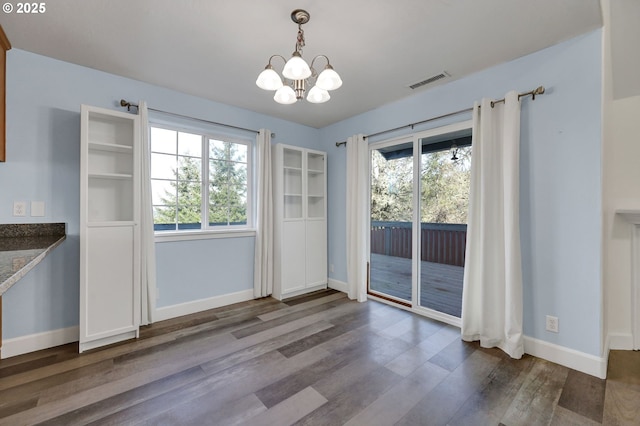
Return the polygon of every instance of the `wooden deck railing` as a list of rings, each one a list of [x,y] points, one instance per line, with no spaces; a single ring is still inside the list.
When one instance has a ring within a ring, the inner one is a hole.
[[[460,266],[464,266],[467,224],[453,224],[421,223],[421,260],[431,262]],[[371,221],[371,235],[370,244],[372,253],[407,258],[411,258],[412,236],[411,223],[404,222]]]

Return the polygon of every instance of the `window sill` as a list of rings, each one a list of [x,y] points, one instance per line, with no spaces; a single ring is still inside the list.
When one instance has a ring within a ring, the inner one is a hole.
[[[207,230],[185,231],[174,231],[176,232],[166,231],[155,234],[155,242],[160,243],[181,241],[210,239],[229,238],[256,237],[256,230],[252,228],[245,228],[243,229]]]

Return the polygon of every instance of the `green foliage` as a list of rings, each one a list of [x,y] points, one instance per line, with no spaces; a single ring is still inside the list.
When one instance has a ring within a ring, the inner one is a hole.
[[[213,224],[246,223],[247,219],[247,163],[230,161],[238,157],[237,144],[231,143],[224,143],[222,147],[217,144],[210,144],[210,169],[209,182],[209,222]]]
[[[422,154],[421,159],[421,213],[421,223],[466,223],[469,194],[471,147],[461,147],[458,152],[458,161],[452,161],[449,150]],[[387,160],[377,151],[373,151],[371,161],[371,219],[377,221],[390,221],[411,222],[413,207],[413,157],[404,157]]]
[[[412,222],[413,178],[413,171],[412,158],[406,157],[387,161],[378,151],[372,151],[371,178],[371,219],[377,221],[395,221]]]
[[[467,223],[470,181],[470,169],[471,147],[461,147],[457,155],[459,159],[455,161],[451,161],[451,155],[449,151],[439,151],[422,155],[421,180],[421,223],[446,223],[463,224]]]
[[[237,145],[225,142],[222,147],[211,144],[210,149],[209,178],[209,223],[219,225],[226,225],[232,223],[247,223],[247,166],[246,162],[231,161],[237,157]],[[175,224],[177,219],[177,224],[201,224],[201,203],[202,199],[201,170],[200,160],[192,157],[179,157],[178,169],[172,171],[177,180],[170,182],[171,190],[167,190],[161,200],[163,206],[156,209],[154,220],[156,224]]]
[[[174,175],[178,179],[169,183],[173,191],[166,191],[161,200],[163,207],[158,207],[155,213],[154,222],[160,224],[170,224],[175,223],[186,224],[199,224],[201,221],[201,199],[202,195],[200,177],[200,160],[192,157],[179,157],[179,164],[177,169],[173,170]]]

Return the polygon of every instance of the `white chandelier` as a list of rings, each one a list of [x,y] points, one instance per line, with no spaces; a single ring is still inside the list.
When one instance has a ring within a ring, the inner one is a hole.
[[[302,49],[305,45],[304,32],[301,26],[309,21],[310,17],[308,11],[297,9],[291,13],[291,19],[299,25],[295,50],[288,61],[281,55],[272,55],[266,67],[259,75],[256,81],[257,86],[264,90],[275,91],[274,100],[281,104],[292,104],[304,98],[307,86],[315,80],[315,83],[308,92],[306,99],[312,103],[324,103],[330,99],[329,91],[337,89],[342,85],[342,81],[337,73],[330,64],[328,56],[318,55],[313,58],[310,67],[302,57]],[[285,63],[282,73],[283,78],[274,70],[271,61],[276,57],[281,58]],[[313,67],[315,62],[319,58],[324,58],[327,64],[319,75]]]

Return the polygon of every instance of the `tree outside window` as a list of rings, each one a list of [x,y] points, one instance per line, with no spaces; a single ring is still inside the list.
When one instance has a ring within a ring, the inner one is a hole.
[[[210,138],[205,135],[195,134],[160,128],[151,127],[152,160],[151,165],[154,217],[154,226],[156,231],[205,229],[211,227],[247,226],[249,217],[247,200],[249,192],[248,173],[249,161],[249,144]]]

